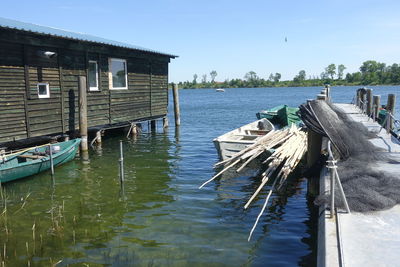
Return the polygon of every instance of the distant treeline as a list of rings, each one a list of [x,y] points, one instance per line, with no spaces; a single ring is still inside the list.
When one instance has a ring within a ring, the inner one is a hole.
[[[346,67],[342,64],[339,65],[331,64],[318,76],[307,76],[305,70],[300,70],[298,74],[291,80],[281,81],[281,73],[271,73],[267,79],[261,78],[253,71],[246,73],[243,79],[237,79],[227,80],[220,82],[215,81],[217,74],[216,70],[211,71],[209,81],[207,74],[202,75],[201,80],[198,82],[198,75],[194,73],[192,81],[179,82],[179,88],[187,89],[190,88],[243,88],[266,87],[298,87],[321,86],[325,84],[329,84],[333,86],[338,85],[391,85],[400,84],[400,64],[387,65],[373,60],[369,60],[362,63],[358,72],[343,74]]]

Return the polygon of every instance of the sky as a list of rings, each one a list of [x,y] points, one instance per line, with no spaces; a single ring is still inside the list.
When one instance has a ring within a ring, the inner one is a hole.
[[[305,70],[308,76],[319,76],[329,64],[344,64],[347,68],[344,73],[358,71],[362,63],[367,60],[376,60],[387,64],[400,63],[400,1],[380,0],[341,0],[289,1],[249,0],[245,1],[227,0],[204,0],[200,1],[180,0],[121,1],[85,0],[1,0],[0,16],[7,18],[89,34],[136,45],[179,56],[171,61],[169,68],[169,81],[174,82],[193,80],[193,74],[200,76],[208,74],[213,70],[217,71],[216,81],[237,78],[243,79],[247,72],[254,71],[259,77],[267,79],[271,73],[281,73],[283,81],[291,79],[301,70]]]

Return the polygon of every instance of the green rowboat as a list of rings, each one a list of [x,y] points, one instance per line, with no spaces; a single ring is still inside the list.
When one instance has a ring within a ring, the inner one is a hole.
[[[25,149],[24,151],[7,155],[0,156],[0,182],[3,183],[12,181],[42,172],[51,168],[50,156],[49,155],[50,150],[49,145],[48,145]],[[74,159],[81,140],[80,138],[72,140],[53,144],[51,144],[53,161],[54,166],[57,166]]]
[[[299,109],[300,108],[289,107],[286,105],[280,105],[273,108],[261,111],[258,113],[256,115],[258,119],[265,118],[272,122],[274,125],[278,125],[282,128],[289,126],[292,124],[296,124],[298,127],[302,122],[297,113]]]

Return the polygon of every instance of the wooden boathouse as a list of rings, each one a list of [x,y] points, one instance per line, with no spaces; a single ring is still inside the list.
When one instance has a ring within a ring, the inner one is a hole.
[[[165,117],[167,113],[168,93],[168,66],[170,59],[176,56],[159,52],[144,48],[97,37],[8,19],[0,18],[0,143],[40,136],[50,135],[71,134],[77,132],[79,119],[78,91],[79,75],[87,78],[87,113],[88,127],[109,128],[119,125],[129,125],[134,122],[153,120]]]

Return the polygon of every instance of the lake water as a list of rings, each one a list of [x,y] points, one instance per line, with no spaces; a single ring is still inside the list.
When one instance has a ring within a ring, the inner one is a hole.
[[[181,126],[179,130],[174,127],[172,111],[169,116],[170,127],[165,134],[160,127],[157,133],[145,132],[135,139],[127,139],[122,135],[105,138],[102,150],[90,150],[90,161],[87,165],[78,158],[71,162],[57,168],[54,185],[48,172],[16,182],[3,185],[0,209],[0,266],[28,266],[50,266],[58,262],[58,266],[205,266],[314,266],[316,259],[316,209],[307,195],[307,180],[301,177],[294,177],[290,187],[273,196],[266,214],[261,219],[251,241],[247,242],[248,234],[263,203],[263,197],[259,198],[247,211],[242,208],[259,183],[250,171],[239,177],[226,177],[211,183],[201,190],[197,187],[214,174],[213,166],[218,160],[212,139],[226,132],[256,119],[255,112],[281,104],[297,106],[307,99],[313,99],[322,88],[273,88],[227,89],[223,94],[211,89],[193,90],[180,90],[181,110]],[[332,95],[335,102],[350,102],[358,87],[332,87]],[[125,178],[124,191],[120,185],[118,175],[119,139],[124,140]],[[374,93],[382,95],[382,103],[386,103],[387,93],[397,93],[397,87],[374,87]]]

